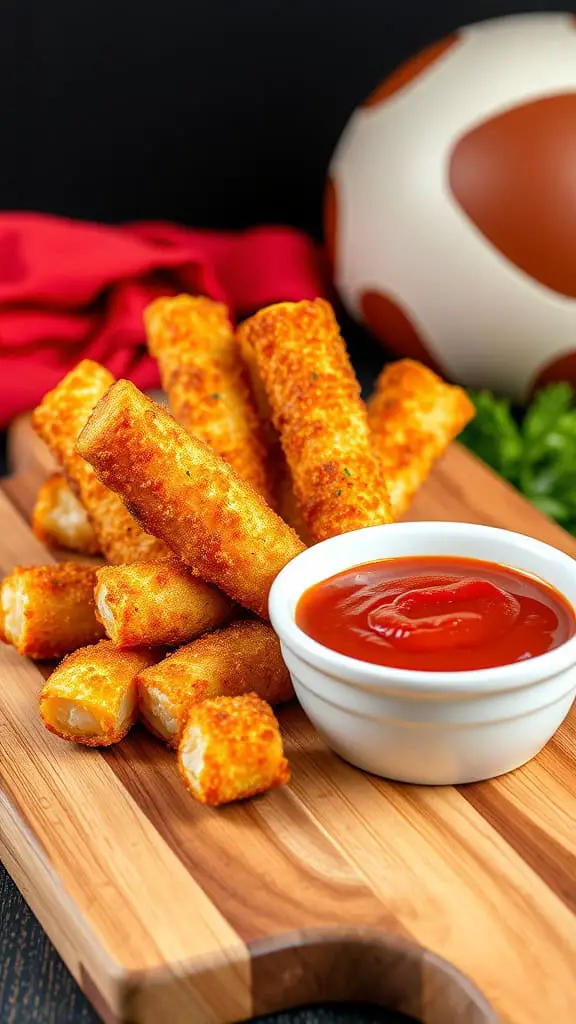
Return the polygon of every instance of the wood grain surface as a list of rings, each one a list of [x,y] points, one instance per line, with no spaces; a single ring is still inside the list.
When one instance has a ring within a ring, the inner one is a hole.
[[[493,781],[454,789],[404,786],[363,774],[331,755],[297,706],[287,707],[280,717],[293,775],[292,785],[248,803],[212,811],[194,803],[179,783],[173,755],[139,729],[120,745],[103,753],[74,747],[45,732],[37,714],[37,694],[44,678],[39,668],[3,646],[0,652],[1,799],[1,857],[71,970],[105,1021],[129,1021],[136,1024],[232,1021],[310,1001],[359,999],[389,1006],[430,1024],[460,1024],[496,1020],[474,981],[502,1021],[512,1024],[570,1024],[576,1003],[576,835],[576,720],[573,713],[538,758],[521,770]],[[410,518],[466,520],[505,526],[539,537],[576,555],[576,541],[544,518],[464,451],[454,446],[417,499]],[[22,470],[0,499],[0,573],[18,563],[47,562],[47,553],[32,537],[25,518],[46,465],[28,450],[23,423],[18,460]]]

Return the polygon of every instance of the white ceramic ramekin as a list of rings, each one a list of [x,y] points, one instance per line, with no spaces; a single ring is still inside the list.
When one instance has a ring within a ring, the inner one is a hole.
[[[272,624],[280,639],[283,655],[292,677],[297,697],[311,721],[335,752],[358,767],[387,778],[418,784],[459,784],[489,778],[517,768],[538,753],[566,717],[576,693],[576,636],[556,649],[538,657],[507,666],[468,672],[423,672],[381,667],[336,653],[310,638],[294,622],[298,599],[308,587],[347,568],[381,558],[424,555],[453,555],[492,561],[532,573],[556,588],[574,608],[576,604],[576,561],[553,547],[514,532],[466,523],[420,522],[370,528],[338,536],[312,547],[298,556],[281,571],[271,589],[269,607]]]

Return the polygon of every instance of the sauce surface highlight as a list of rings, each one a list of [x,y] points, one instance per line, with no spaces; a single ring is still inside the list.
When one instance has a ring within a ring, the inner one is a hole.
[[[567,601],[553,588],[537,578],[506,566],[479,560],[445,556],[420,556],[379,560],[352,567],[309,588],[300,599],[296,611],[296,624],[311,638],[335,651],[363,661],[385,666],[424,671],[468,671],[505,665],[535,657],[561,645],[576,633],[576,619]]]

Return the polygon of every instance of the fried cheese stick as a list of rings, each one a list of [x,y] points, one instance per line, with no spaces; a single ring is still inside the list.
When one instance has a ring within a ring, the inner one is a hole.
[[[390,522],[392,518],[383,469],[371,448],[366,410],[360,396],[360,389],[346,351],[332,308],[328,302],[319,299],[294,303],[282,303],[265,308],[239,326],[239,332],[244,343],[253,349],[292,476],[296,498],[311,536],[316,541],[359,528]]]
[[[474,406],[462,388],[446,384],[432,371],[418,362],[406,359],[395,362],[385,367],[377,379],[374,391],[367,404],[372,443],[383,465],[394,515],[398,517],[407,510],[415,493],[429,475],[434,463],[474,415]]]
[[[232,616],[234,607],[229,598],[216,588],[192,576],[180,562],[173,558],[164,562],[140,562],[127,565],[105,566],[97,571],[97,581],[94,593],[98,618],[103,624],[109,638],[120,648],[144,646],[177,646],[221,625]]]
[[[68,485],[65,476],[61,473],[54,473],[47,479],[39,490],[32,516],[32,525],[34,534],[39,540],[48,545],[88,555],[98,554],[99,546],[92,526],[85,510]]]
[[[278,457],[275,463],[273,478],[273,489],[275,496],[275,506],[280,516],[296,533],[306,545],[311,543],[312,539],[295,496],[293,478],[280,445]]]
[[[225,306],[208,298],[180,295],[173,298],[158,298],[145,309],[144,316],[149,351],[157,359],[163,385],[174,417],[186,431],[205,441],[268,501],[272,500],[267,478],[266,445],[250,389],[248,377]]]
[[[167,548],[155,538],[143,532],[127,510],[118,496],[103,486],[92,469],[75,450],[76,439],[96,404],[114,382],[114,378],[105,368],[90,360],[83,360],[48,394],[34,411],[32,421],[34,428],[63,467],[67,479],[87,512],[96,534],[100,549],[109,562],[118,563],[161,558],[168,554]]]
[[[236,335],[236,341],[242,361],[246,369],[250,385],[250,389],[266,444],[270,450],[280,443],[279,435],[272,422],[272,411],[259,370],[255,354],[244,332],[238,328]]]
[[[250,797],[288,782],[290,777],[288,762],[284,756],[279,726],[270,706],[255,695],[215,698],[194,706],[191,711],[178,750],[178,767],[185,784],[195,799],[204,804],[215,806]]]
[[[56,659],[88,644],[94,643],[105,635],[103,628],[96,618],[94,596],[96,576],[94,567],[73,562],[39,566],[17,567],[0,583],[0,639],[14,647],[21,654],[36,659]]]
[[[143,528],[162,538],[195,575],[218,586],[233,599],[266,619],[269,588],[281,568],[305,547],[294,532],[273,512],[260,495],[238,477],[234,470],[205,443],[184,431],[170,416],[127,381],[118,381],[100,401],[78,439],[78,451],[93,467],[104,484],[120,494]]]
[[[141,719],[151,731],[174,747],[178,745],[190,708],[201,701],[218,696],[238,696],[252,691],[271,705],[289,701],[294,695],[290,677],[281,655],[279,641],[271,627],[263,622],[241,621],[199,639],[178,650],[156,665],[141,672],[138,678],[138,696]]]
[[[137,696],[136,677],[139,671],[153,662],[159,655],[148,649],[120,651],[109,641],[103,640],[98,644],[78,650],[64,659],[48,679],[40,694],[40,715],[47,729],[64,739],[88,746],[107,746],[122,740],[137,719]]]
[[[282,447],[279,435],[272,422],[272,413],[254,353],[243,333],[239,331],[236,336],[242,359],[247,369],[252,393],[268,450],[268,462],[270,483],[273,496],[273,505],[283,520],[289,524],[306,544],[309,540],[308,532],[294,493],[292,477]]]

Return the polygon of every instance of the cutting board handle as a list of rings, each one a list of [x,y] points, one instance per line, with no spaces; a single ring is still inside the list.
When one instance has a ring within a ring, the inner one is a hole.
[[[262,1015],[299,1006],[329,1002],[351,1002],[372,1004],[407,1015],[424,1024],[498,1024],[498,1018],[485,998],[471,981],[449,962],[429,951],[396,935],[372,929],[335,929],[314,929],[284,934],[272,939],[260,940],[250,944],[254,1014]]]

